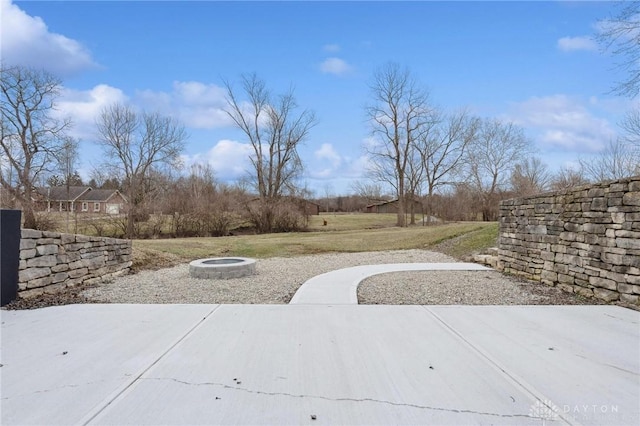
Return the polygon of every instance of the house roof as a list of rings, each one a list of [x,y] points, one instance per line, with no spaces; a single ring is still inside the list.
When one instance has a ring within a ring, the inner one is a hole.
[[[54,202],[67,201],[71,201],[75,202],[80,201],[105,202],[109,200],[113,195],[117,193],[121,195],[123,199],[127,200],[118,190],[112,189],[93,189],[88,186],[70,186],[67,193],[67,186],[58,186],[56,187],[40,187],[36,188],[37,192],[44,198]]]
[[[113,195],[118,194],[122,195],[118,190],[110,189],[93,189],[88,192],[82,195],[79,200],[83,201],[104,202],[109,200]]]
[[[67,186],[58,186],[56,187],[40,187],[36,188],[37,192],[46,199],[53,201],[76,201],[80,196],[86,192],[91,191],[91,188],[88,186],[70,186],[67,190]]]
[[[396,203],[398,202],[398,199],[394,199],[392,200],[384,201],[372,204],[365,206],[365,208],[369,208],[373,207],[386,205]],[[414,199],[413,202],[416,203],[420,204],[420,202],[419,201]]]
[[[366,208],[374,207],[375,206],[380,206],[393,203],[398,201],[397,199],[393,199],[395,200],[382,201],[375,203],[367,205]]]

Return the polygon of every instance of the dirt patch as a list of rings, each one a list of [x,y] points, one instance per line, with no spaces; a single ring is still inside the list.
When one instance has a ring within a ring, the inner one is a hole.
[[[135,247],[133,251],[133,263],[131,269],[131,273],[136,273],[145,270],[157,270],[174,266],[185,262],[185,260],[179,256],[168,253],[146,248]]]
[[[82,291],[91,287],[92,286],[76,286],[78,287],[68,288],[53,294],[45,294],[38,296],[25,299],[19,298],[1,308],[3,309],[12,310],[22,310],[44,308],[44,307],[65,305],[74,304],[99,303],[91,300],[82,295]]]

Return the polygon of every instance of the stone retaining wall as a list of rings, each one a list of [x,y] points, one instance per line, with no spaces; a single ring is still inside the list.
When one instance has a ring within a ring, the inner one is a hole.
[[[18,295],[23,298],[35,296],[45,293],[53,293],[67,287],[72,287],[83,283],[88,284],[103,281],[115,276],[125,274],[129,271],[132,261],[132,246],[131,241],[127,240],[60,233],[25,229],[21,230]]]
[[[595,297],[609,302],[617,301],[640,306],[640,176],[631,178],[578,187],[571,190],[502,201],[500,205],[500,226],[498,260],[498,269],[589,297]]]

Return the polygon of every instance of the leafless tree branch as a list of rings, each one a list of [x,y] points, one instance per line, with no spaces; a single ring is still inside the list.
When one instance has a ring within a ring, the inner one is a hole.
[[[625,1],[620,4],[617,14],[599,22],[600,32],[596,35],[596,39],[604,49],[609,51],[618,59],[617,67],[626,73],[626,78],[616,83],[612,91],[616,94],[635,98],[640,91],[640,1]]]
[[[116,103],[104,108],[101,112],[96,122],[97,131],[100,136],[98,142],[102,147],[107,160],[103,166],[112,172],[112,175],[120,176],[124,181],[129,203],[129,209],[127,213],[127,237],[132,238],[135,232],[134,224],[138,210],[149,190],[149,181],[153,173],[165,167],[170,168],[179,166],[180,155],[184,148],[184,144],[188,136],[183,126],[174,119],[155,113],[138,113],[128,106]]]
[[[1,113],[0,142],[0,183],[3,189],[9,192],[21,206],[24,214],[24,228],[37,228],[33,204],[35,187],[37,182],[49,168],[50,161],[59,149],[71,122],[67,119],[61,120],[54,118],[55,102],[59,96],[60,82],[56,77],[44,71],[18,66],[9,67],[1,66],[0,71],[0,109]]]
[[[237,93],[229,82],[225,81],[227,105],[225,111],[247,138],[253,150],[250,160],[254,170],[252,176],[254,185],[259,195],[264,213],[264,219],[258,226],[260,232],[270,232],[274,227],[273,204],[284,195],[298,193],[299,186],[297,181],[303,169],[303,164],[298,154],[298,149],[316,123],[315,114],[309,110],[298,111],[298,106],[292,89],[280,96],[273,96],[267,88],[265,82],[258,78],[256,74],[242,75],[242,92],[247,101],[241,101]]]

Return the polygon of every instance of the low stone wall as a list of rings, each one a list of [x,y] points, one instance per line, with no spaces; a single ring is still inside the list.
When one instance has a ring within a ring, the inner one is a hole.
[[[25,229],[21,230],[18,295],[24,298],[36,296],[45,293],[53,293],[67,287],[72,287],[83,283],[88,284],[107,280],[112,277],[128,273],[132,262],[132,246],[131,241],[127,240],[60,233]]]
[[[640,305],[640,176],[632,178],[579,187],[571,190],[502,201],[500,205],[500,226],[498,260],[498,269],[558,287],[565,291],[609,301],[619,301],[634,305]]]

